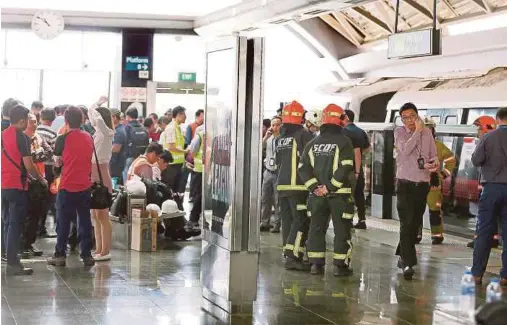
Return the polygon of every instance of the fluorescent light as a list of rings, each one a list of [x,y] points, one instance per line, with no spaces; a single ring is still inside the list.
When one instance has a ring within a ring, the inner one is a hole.
[[[447,26],[447,32],[449,36],[459,35],[481,31],[484,31],[503,27],[507,27],[507,14],[501,14],[472,21],[468,22],[461,23],[457,23]]]

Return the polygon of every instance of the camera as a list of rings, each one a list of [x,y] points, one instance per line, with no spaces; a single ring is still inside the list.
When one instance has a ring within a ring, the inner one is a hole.
[[[424,158],[421,157],[417,159],[418,168],[422,170],[426,168],[424,168],[425,161],[424,163]]]

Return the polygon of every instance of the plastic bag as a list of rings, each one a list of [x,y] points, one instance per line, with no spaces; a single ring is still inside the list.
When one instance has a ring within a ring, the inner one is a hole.
[[[127,180],[126,186],[125,186],[128,192],[133,195],[146,195],[146,187],[139,177],[134,177],[134,178],[128,181]]]

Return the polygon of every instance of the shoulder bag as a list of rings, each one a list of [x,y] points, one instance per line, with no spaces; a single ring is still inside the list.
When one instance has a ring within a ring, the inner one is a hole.
[[[91,187],[91,208],[100,210],[105,209],[110,209],[112,202],[112,194],[110,193],[108,188],[104,185],[99,163],[94,142],[93,144],[94,154],[98,173],[99,175],[99,182],[94,182]]]

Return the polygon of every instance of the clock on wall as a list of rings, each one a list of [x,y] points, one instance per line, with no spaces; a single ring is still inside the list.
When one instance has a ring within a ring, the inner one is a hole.
[[[40,11],[35,14],[32,20],[31,26],[36,35],[43,39],[48,40],[53,39],[63,32],[64,28],[64,20],[62,16],[58,13],[50,11]]]

